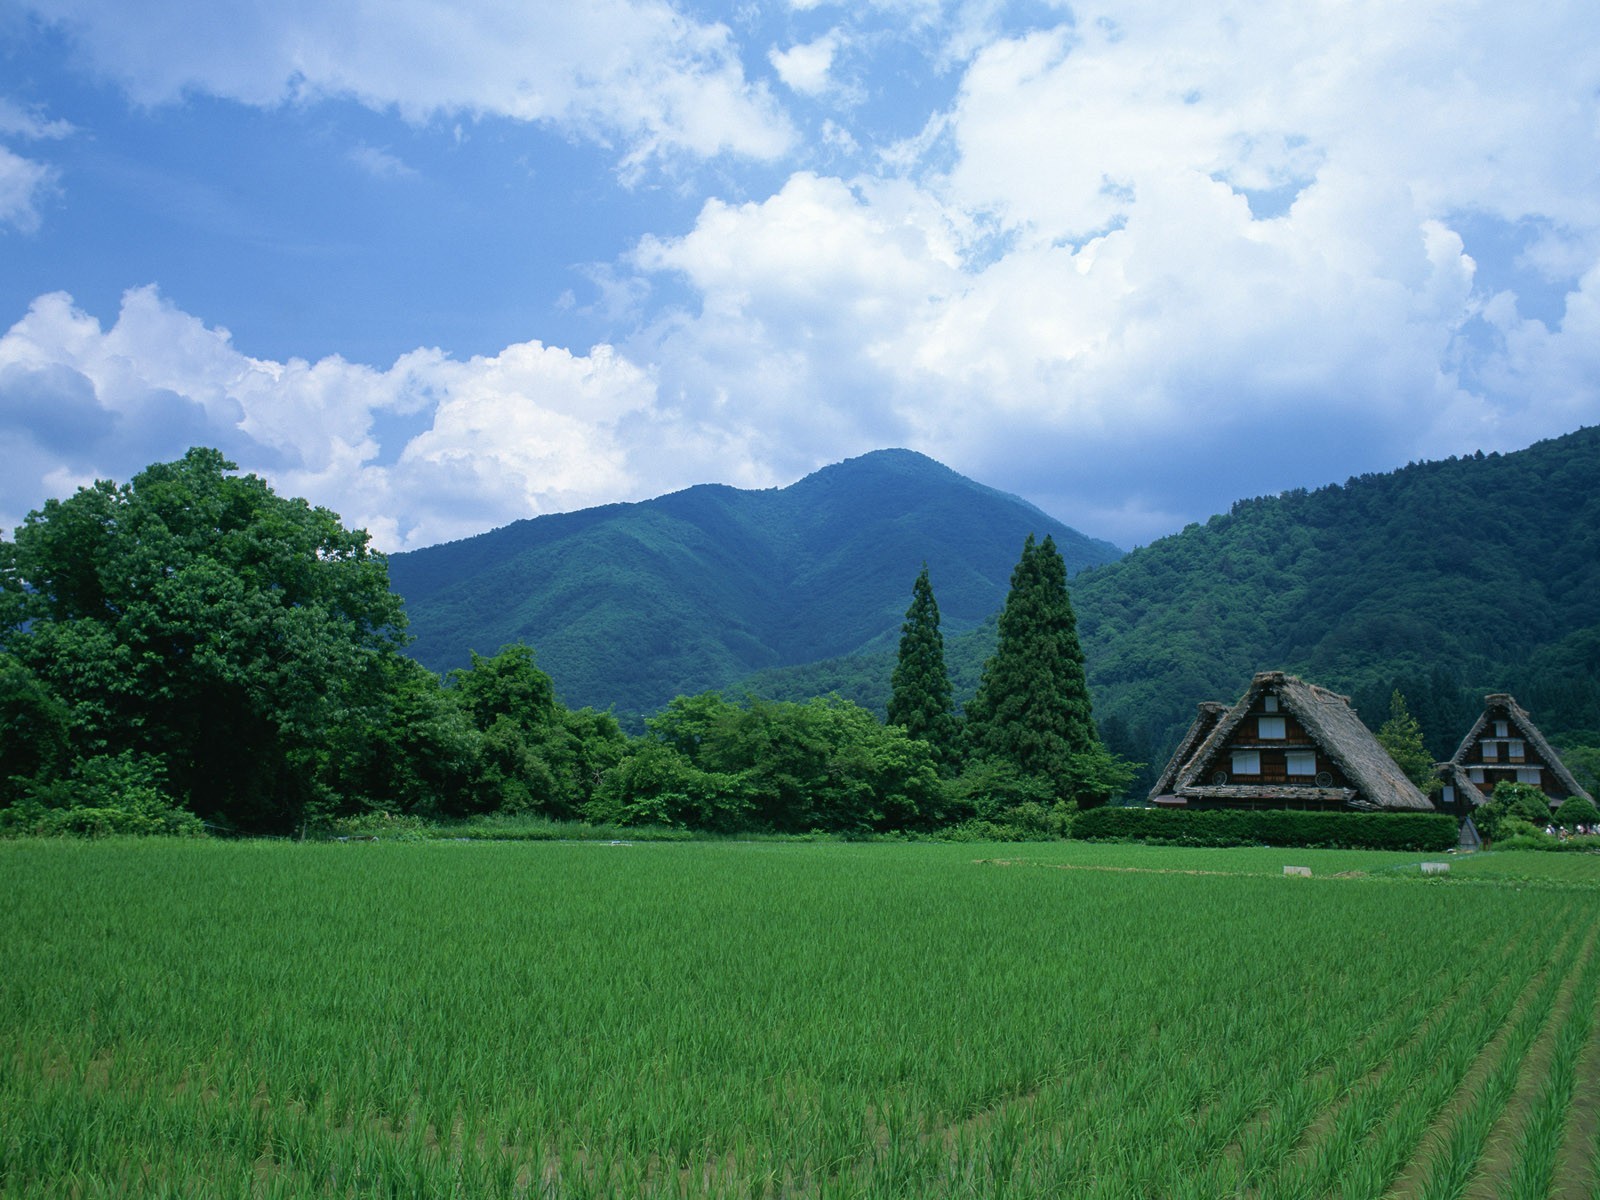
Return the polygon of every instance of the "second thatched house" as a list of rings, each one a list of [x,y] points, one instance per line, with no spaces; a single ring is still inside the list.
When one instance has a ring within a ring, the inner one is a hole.
[[[1465,816],[1486,801],[1500,782],[1520,782],[1539,788],[1545,795],[1553,812],[1568,797],[1593,798],[1580,786],[1528,714],[1508,693],[1487,694],[1483,712],[1467,733],[1452,758],[1436,767],[1443,782],[1442,807]]]
[[[1352,709],[1348,698],[1280,671],[1257,673],[1245,695],[1229,709],[1216,702],[1201,704],[1196,719],[1149,796],[1159,807],[1395,811],[1433,811],[1433,804],[1405,775]]]

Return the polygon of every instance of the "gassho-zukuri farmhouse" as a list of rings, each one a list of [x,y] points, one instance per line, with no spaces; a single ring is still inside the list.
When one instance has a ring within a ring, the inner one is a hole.
[[[1504,692],[1487,695],[1483,713],[1468,731],[1452,759],[1435,767],[1443,783],[1437,806],[1404,773],[1352,708],[1349,698],[1281,671],[1256,673],[1244,695],[1230,707],[1215,701],[1204,702],[1148,797],[1156,807],[1203,809],[1271,808],[1322,811],[1446,811],[1468,820],[1473,809],[1487,801],[1499,781],[1528,783],[1544,792],[1553,810],[1571,795],[1590,799],[1524,710]]]

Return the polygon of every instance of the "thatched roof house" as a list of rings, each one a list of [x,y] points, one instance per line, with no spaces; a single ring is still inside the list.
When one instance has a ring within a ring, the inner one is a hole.
[[[1161,807],[1220,808],[1224,807],[1433,811],[1432,803],[1404,774],[1352,709],[1348,698],[1280,671],[1257,673],[1245,695],[1229,709],[1219,704],[1201,704],[1195,720],[1149,797]]]
[[[1548,798],[1552,809],[1571,796],[1593,799],[1578,783],[1528,714],[1508,693],[1487,694],[1483,712],[1463,739],[1452,758],[1436,767],[1444,784],[1441,804],[1454,811],[1467,812],[1488,799],[1497,783],[1508,780],[1538,786]]]

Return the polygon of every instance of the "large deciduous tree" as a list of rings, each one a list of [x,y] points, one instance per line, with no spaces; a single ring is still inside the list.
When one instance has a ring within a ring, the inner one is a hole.
[[[887,707],[887,723],[903,728],[908,736],[928,742],[940,764],[951,764],[956,756],[957,723],[954,712],[952,688],[945,659],[939,612],[925,563],[914,584],[912,602],[903,622],[896,666],[891,677],[891,694]]]
[[[1065,563],[1049,536],[1037,544],[1030,533],[1013,574],[1007,600],[999,619],[997,648],[985,666],[977,694],[967,708],[968,745],[975,756],[1007,763],[1023,776],[1048,781],[1056,797],[1085,805],[1099,803],[1122,790],[1131,776],[1129,767],[1105,751],[1094,722],[1075,617],[1067,591]]]
[[[382,699],[392,661],[404,639],[402,603],[389,589],[385,558],[370,548],[366,532],[346,529],[334,512],[277,495],[259,477],[242,474],[216,450],[196,448],[177,461],[151,466],[122,486],[104,480],[28,515],[12,543],[0,542],[0,648],[27,674],[15,688],[35,723],[48,714],[27,692],[34,682],[64,707],[72,760],[132,754],[155,765],[173,796],[199,813],[252,829],[293,828],[318,801],[332,730],[367,723],[365,709]]]

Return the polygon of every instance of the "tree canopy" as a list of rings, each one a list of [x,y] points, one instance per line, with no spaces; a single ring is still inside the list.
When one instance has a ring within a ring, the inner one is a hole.
[[[367,719],[367,710],[383,692],[384,673],[404,640],[402,604],[389,590],[383,557],[370,549],[366,532],[346,530],[329,510],[278,496],[257,476],[241,474],[215,450],[194,449],[179,461],[151,466],[122,486],[104,480],[28,515],[12,543],[0,542],[0,647],[33,682],[12,685],[23,698],[35,687],[64,713],[65,761],[35,764],[34,777],[72,772],[72,763],[107,755],[130,755],[147,762],[177,800],[202,816],[224,816],[248,828],[292,825],[316,798],[328,731]],[[16,760],[21,727],[7,724],[3,757]],[[29,720],[44,720],[45,709],[34,703]]]

